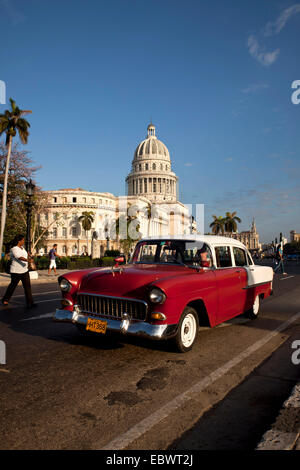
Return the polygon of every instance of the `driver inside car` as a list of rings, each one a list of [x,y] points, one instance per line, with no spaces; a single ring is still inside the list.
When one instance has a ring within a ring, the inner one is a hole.
[[[204,244],[202,248],[197,251],[197,258],[200,266],[204,267],[208,267],[207,268],[212,266],[212,259],[210,250],[206,244]]]

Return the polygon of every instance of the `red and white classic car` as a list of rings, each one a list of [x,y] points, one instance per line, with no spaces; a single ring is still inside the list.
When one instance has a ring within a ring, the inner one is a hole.
[[[67,273],[58,279],[63,296],[61,308],[54,315],[54,321],[72,322],[83,332],[94,332],[104,334],[108,331],[118,331],[124,334],[136,335],[154,339],[173,339],[179,351],[186,352],[192,348],[198,335],[199,325],[207,324],[212,327],[245,312],[252,318],[257,318],[261,300],[272,294],[273,269],[269,267],[254,265],[251,255],[243,244],[231,238],[215,236],[185,236],[176,238],[147,238],[138,242],[129,264],[110,268],[96,268]]]

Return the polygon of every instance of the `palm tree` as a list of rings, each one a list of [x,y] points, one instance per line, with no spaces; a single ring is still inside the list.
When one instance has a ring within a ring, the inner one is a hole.
[[[79,222],[81,222],[82,228],[86,231],[87,237],[87,251],[89,254],[88,238],[88,234],[92,227],[92,223],[94,222],[94,213],[91,211],[86,211],[82,213],[82,214],[78,219]]]
[[[215,219],[213,221],[210,225],[210,226],[212,229],[213,234],[218,235],[221,231],[222,235],[224,234],[225,220],[222,216],[217,217],[216,215],[211,216]]]
[[[6,139],[7,155],[3,187],[1,220],[0,243],[0,251],[2,254],[3,241],[6,218],[7,192],[8,178],[13,137],[15,137],[17,132],[18,132],[20,139],[23,144],[27,144],[29,133],[28,129],[30,126],[29,122],[23,118],[23,116],[32,112],[29,110],[20,110],[16,105],[15,101],[10,97],[11,110],[5,110],[3,114],[0,114],[0,137],[4,132],[6,135]]]
[[[118,217],[115,223],[115,230],[117,237],[117,239],[121,246],[127,259],[131,248],[137,241],[141,236],[140,231],[139,233],[140,225],[137,216],[134,216],[123,214]],[[125,229],[126,224],[126,238],[120,238],[120,229],[122,225]],[[137,238],[132,239],[130,233],[132,229],[135,235],[137,232]],[[134,226],[132,227],[131,223],[134,223]],[[129,204],[128,211],[129,211],[130,206]]]
[[[236,211],[232,213],[228,212],[226,212],[225,223],[225,230],[231,234],[237,231],[237,223],[241,223],[241,219],[237,216],[236,215],[237,212]]]
[[[144,207],[145,211],[146,217],[148,221],[148,225],[147,236],[150,236],[150,229],[151,219],[155,219],[153,218],[157,217],[157,210],[155,206],[156,205],[151,205],[151,203],[147,203],[147,206]]]

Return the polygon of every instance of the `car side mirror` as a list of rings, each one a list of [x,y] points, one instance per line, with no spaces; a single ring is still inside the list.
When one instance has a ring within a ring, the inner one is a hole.
[[[116,264],[117,267],[119,263],[125,263],[125,258],[122,256],[120,256],[116,258],[115,257],[114,261]]]

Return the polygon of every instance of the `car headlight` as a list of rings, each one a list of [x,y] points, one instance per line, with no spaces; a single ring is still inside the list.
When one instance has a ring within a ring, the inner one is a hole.
[[[63,292],[68,292],[70,291],[72,286],[68,281],[66,281],[68,280],[63,278],[60,282],[60,287]]]
[[[162,290],[158,288],[154,288],[150,291],[149,295],[150,301],[154,303],[161,304],[166,300],[166,296]]]

